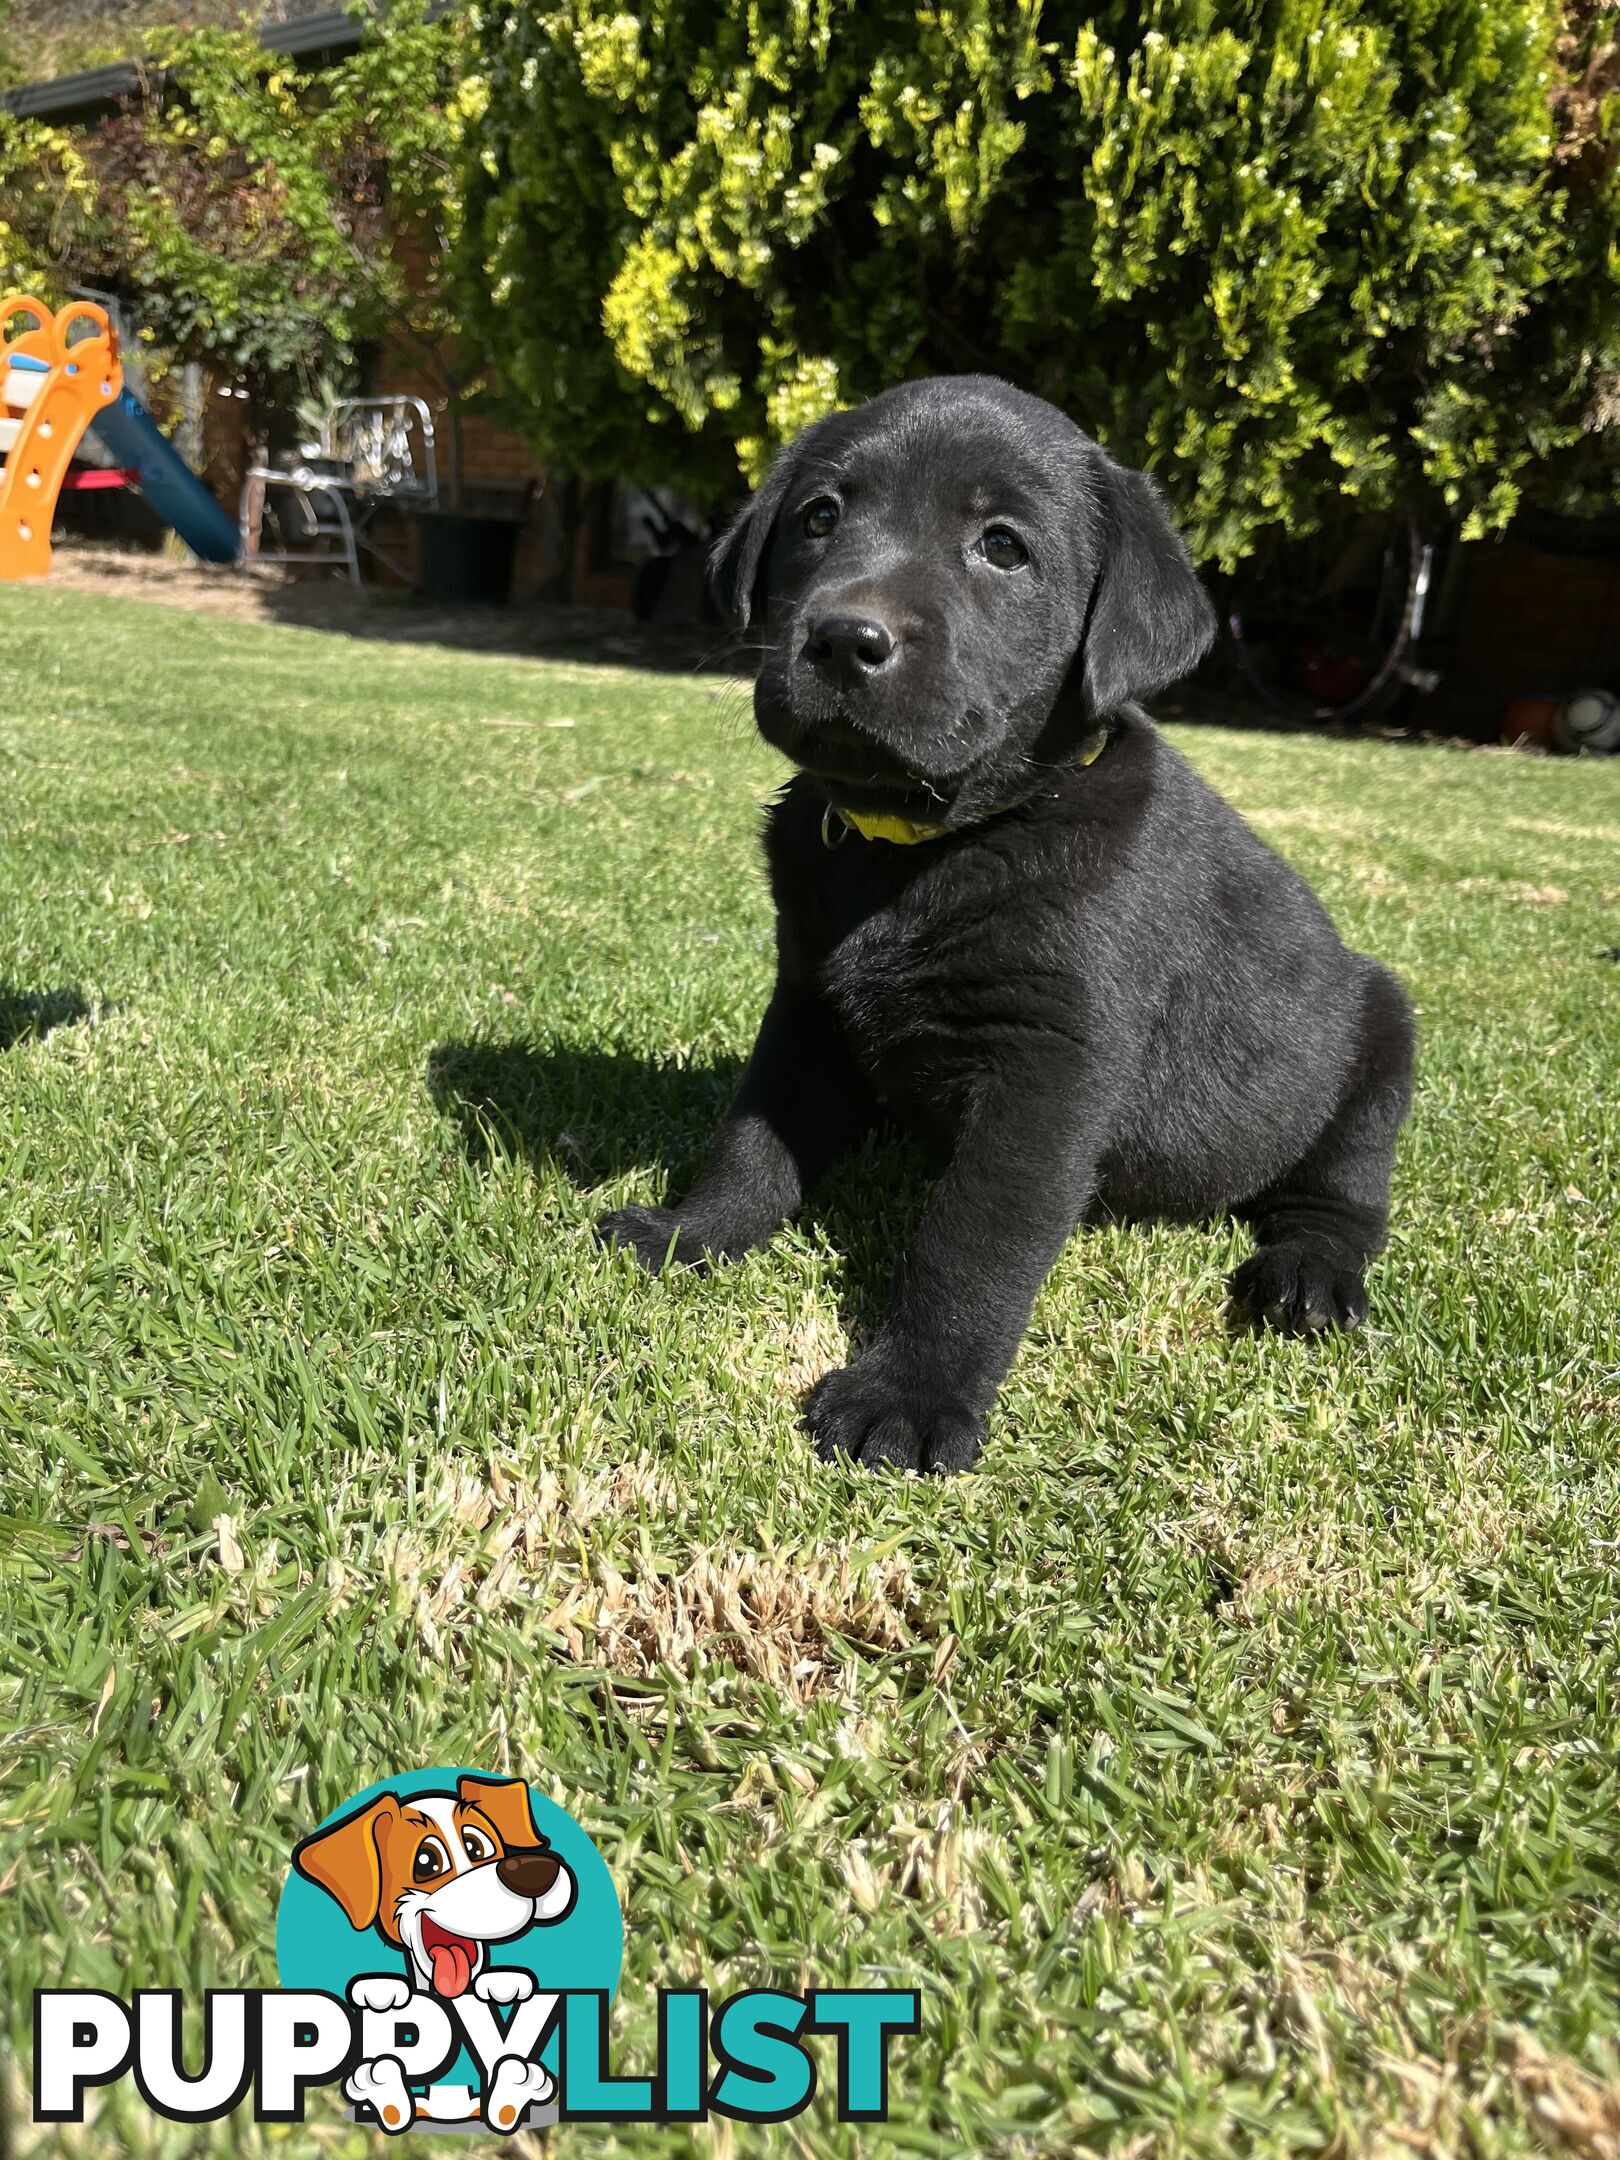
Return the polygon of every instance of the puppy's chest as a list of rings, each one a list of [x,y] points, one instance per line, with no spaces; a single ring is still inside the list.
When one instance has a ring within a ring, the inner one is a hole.
[[[1019,970],[1007,947],[1006,929],[977,907],[950,906],[912,889],[899,902],[860,909],[833,901],[815,909],[808,942],[811,975],[862,1067],[886,1096],[900,1101],[921,1088],[934,1093],[973,1070],[985,1054],[993,1024],[1020,1000]]]
[[[907,922],[886,911],[853,927],[823,948],[817,969],[818,985],[848,1034],[869,1062],[912,1038],[948,1032],[960,1018],[963,994],[974,960],[971,944],[936,926]]]

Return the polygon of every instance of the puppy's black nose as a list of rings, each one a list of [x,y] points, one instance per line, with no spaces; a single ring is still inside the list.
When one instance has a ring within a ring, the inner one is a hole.
[[[512,1848],[496,1862],[496,1874],[502,1884],[520,1896],[538,1898],[546,1894],[556,1881],[560,1872],[560,1863],[552,1852],[544,1848]]]
[[[848,684],[854,684],[882,668],[895,652],[896,641],[887,626],[877,619],[848,615],[835,615],[822,617],[812,625],[803,652],[812,665]]]

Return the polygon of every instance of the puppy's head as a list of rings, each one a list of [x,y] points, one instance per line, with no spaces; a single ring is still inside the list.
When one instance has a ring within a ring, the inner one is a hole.
[[[535,1826],[523,1781],[462,1776],[455,1792],[399,1796],[387,1792],[301,1842],[292,1855],[297,1870],[335,1899],[355,1929],[375,1928],[385,1941],[406,1953],[418,1984],[448,1997],[462,1993],[486,1960],[485,1944],[519,1936],[531,1926],[559,1921],[573,1908],[576,1880]]]
[[[739,626],[762,621],[770,642],[756,688],[756,716],[763,736],[820,780],[840,806],[962,822],[1071,757],[1114,710],[1166,687],[1195,666],[1213,637],[1214,612],[1149,480],[1119,466],[1053,406],[988,377],[944,377],[903,384],[857,409],[817,422],[784,450],[763,487],[718,543],[710,568],[719,604]]]

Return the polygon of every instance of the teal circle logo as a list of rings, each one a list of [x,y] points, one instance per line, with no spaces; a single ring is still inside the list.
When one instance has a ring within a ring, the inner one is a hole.
[[[463,1768],[419,1770],[378,1781],[329,1814],[296,1847],[276,1917],[277,1962],[282,1987],[338,1994],[372,2015],[374,2032],[402,2037],[356,2065],[344,2085],[358,2118],[390,2129],[474,2119],[489,2102],[465,2046],[447,2068],[411,2052],[425,2028],[448,2029],[442,2011],[514,2023],[543,2016],[549,1998],[565,1990],[616,1991],[623,1955],[623,1919],[610,1872],[589,1837],[564,1809],[522,1780]],[[519,2110],[508,2127],[553,2119],[538,2111],[553,2098],[559,2041],[552,2032],[529,2086],[499,2099]]]

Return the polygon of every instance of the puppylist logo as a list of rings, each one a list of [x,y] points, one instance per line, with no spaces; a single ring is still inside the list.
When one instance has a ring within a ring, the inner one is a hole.
[[[446,1768],[395,1777],[370,1787],[327,1817],[296,1846],[277,1916],[278,1989],[205,1992],[199,2068],[186,2064],[178,1990],[136,1989],[130,2001],[97,1989],[40,1990],[35,1996],[34,2113],[39,2122],[83,2122],[88,2091],[131,2077],[148,2108],[172,2121],[213,2121],[250,2106],[255,2121],[302,2122],[311,2090],[339,2087],[351,2119],[387,2132],[486,2129],[503,2134],[560,2122],[783,2121],[804,2111],[830,2067],[840,2120],[886,2119],[890,2036],[920,2030],[916,1991],[812,1988],[801,1994],[754,1988],[712,2005],[704,1987],[658,1991],[657,2062],[650,2076],[612,2072],[607,2021],[622,1967],[624,1924],[611,1874],[591,1840],[567,1812],[520,1780]]]

